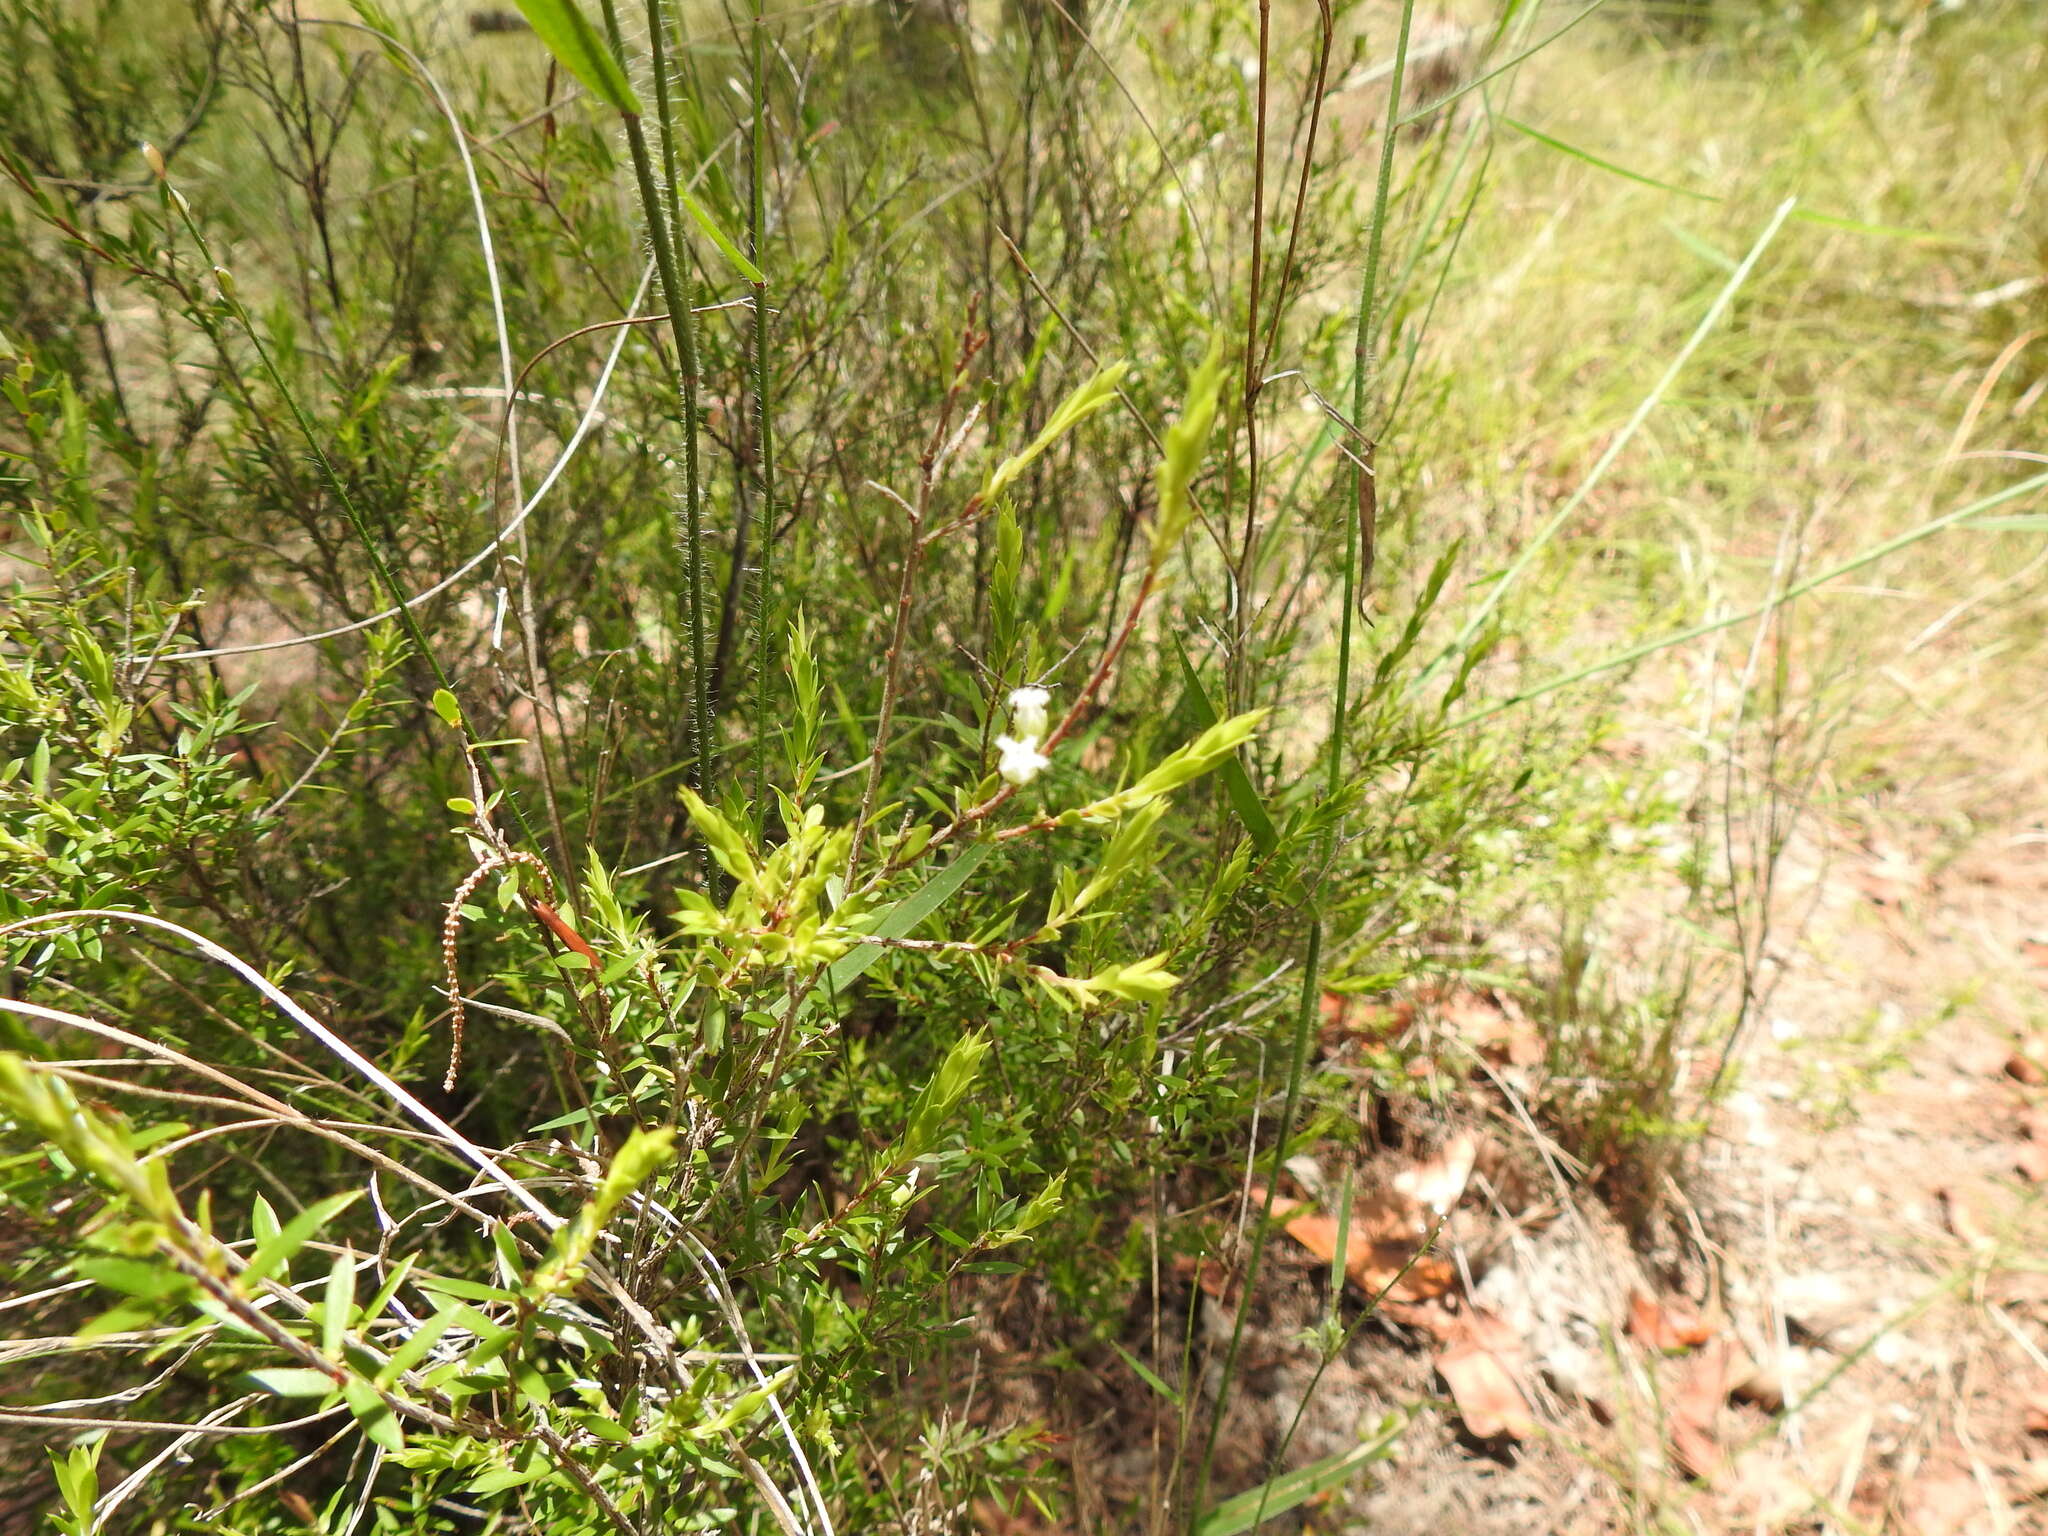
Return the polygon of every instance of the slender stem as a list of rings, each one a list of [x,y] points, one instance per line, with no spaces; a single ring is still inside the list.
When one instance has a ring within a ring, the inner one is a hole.
[[[890,648],[887,653],[877,725],[860,807],[853,826],[845,876],[851,886],[879,791],[885,755],[901,682],[902,659],[914,600],[916,578],[929,545],[955,525],[949,524],[928,535],[926,531],[930,504],[942,466],[941,458],[971,362],[987,338],[974,329],[974,310],[970,307],[952,380],[920,462],[920,475],[915,505],[906,505],[910,533],[899,581]],[[971,499],[962,519],[978,509],[979,496]],[[877,880],[894,865],[887,865],[876,876]],[[961,823],[957,818],[948,832],[957,830]]]
[[[695,319],[686,303],[678,338],[685,422],[684,471],[686,505],[682,532],[692,673],[691,714],[696,723],[698,793],[707,795],[716,775],[714,708],[704,642],[704,593],[707,582],[702,534],[702,474],[698,439],[700,378]],[[678,157],[663,0],[645,0],[650,60],[667,200],[662,208],[685,301],[692,282],[690,251],[683,233],[680,193],[683,184]]]
[[[702,558],[698,450],[698,363],[687,268],[678,260],[678,239],[668,214],[673,202],[661,194],[641,118],[637,114],[621,113],[638,190],[679,363],[684,455],[684,507],[679,539],[684,567],[683,622],[693,674],[686,712],[685,750],[691,787],[707,798],[714,775],[710,757],[710,726],[702,599]],[[659,0],[648,0],[658,110],[666,115],[667,89]],[[623,62],[625,51],[615,0],[601,0],[609,44]]]
[[[1190,1516],[1195,1521],[1205,1507],[1214,1451],[1242,1341],[1279,1182],[1300,1099],[1309,1042],[1318,1010],[1324,931],[1320,903],[1311,886],[1309,931],[1284,1104],[1275,1135],[1272,1170],[1267,1179],[1261,1219],[1254,1233],[1246,1277],[1220,1379]],[[1327,766],[1327,794],[1333,797],[1342,789],[1354,618],[1361,578],[1370,581],[1376,501],[1372,485],[1372,443],[1360,443],[1354,473],[1359,516],[1350,522],[1345,536],[1337,682]],[[1373,326],[1401,92],[1415,0],[1404,0],[1396,44],[1365,270],[1361,286],[1353,384],[1352,422],[1362,432],[1371,377],[1376,361]],[[1335,849],[1336,827],[1333,822],[1322,835],[1321,862],[1327,865]]]
[[[1354,474],[1357,556],[1352,558],[1348,538],[1340,651],[1343,663],[1338,676],[1338,718],[1341,722],[1348,691],[1348,663],[1354,611],[1361,591],[1369,592],[1375,567],[1378,512],[1376,480],[1376,444],[1367,428],[1366,410],[1378,364],[1378,285],[1403,88],[1415,0],[1404,0],[1389,87],[1387,118],[1382,130],[1380,156],[1365,270],[1362,278],[1355,334],[1351,410],[1352,428],[1363,436],[1357,447]],[[1331,763],[1332,785],[1341,769],[1341,726],[1336,734]]]
[[[1258,77],[1256,87],[1250,266],[1241,397],[1246,444],[1246,487],[1243,531],[1233,582],[1233,607],[1236,617],[1231,649],[1228,688],[1232,709],[1249,708],[1251,661],[1248,653],[1253,616],[1250,593],[1255,559],[1258,503],[1261,486],[1257,409],[1260,390],[1259,324],[1262,299],[1266,154],[1271,12],[1271,0],[1258,0]]]
[[[774,438],[771,394],[772,370],[769,352],[769,319],[763,255],[766,235],[767,70],[766,0],[755,0],[750,67],[750,90],[752,105],[748,255],[764,273],[764,281],[753,285],[752,352],[758,506],[753,616],[756,651],[755,768],[755,802],[765,805],[767,768],[766,729],[770,714],[770,618],[772,607],[772,561],[776,519]]]
[[[1253,1235],[1231,1339],[1224,1360],[1189,1517],[1191,1531],[1207,1506],[1207,1494],[1214,1454],[1256,1284],[1268,1232],[1271,1226],[1281,1164],[1285,1161],[1305,1070],[1308,1044],[1318,1010],[1322,925],[1319,917],[1311,922],[1284,1102],[1275,1140],[1273,1169],[1267,1178],[1261,1214]]]

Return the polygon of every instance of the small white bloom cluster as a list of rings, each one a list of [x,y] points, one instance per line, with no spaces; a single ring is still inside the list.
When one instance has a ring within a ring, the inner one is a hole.
[[[1023,687],[1010,692],[1008,703],[1017,737],[999,735],[995,741],[1000,754],[998,770],[1004,781],[1017,786],[1028,784],[1051,762],[1038,748],[1049,728],[1048,706],[1051,698],[1045,688]]]

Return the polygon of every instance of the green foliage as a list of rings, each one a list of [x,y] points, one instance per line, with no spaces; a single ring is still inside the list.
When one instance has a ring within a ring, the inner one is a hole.
[[[1429,334],[1437,313],[1523,264],[1459,254],[1490,206],[1492,106],[1475,88],[1393,138],[1398,190],[1368,207],[1346,169],[1380,142],[1337,105],[1378,78],[1363,69],[1288,126],[1247,78],[1311,80],[1321,46],[1384,57],[1390,18],[1352,7],[1266,48],[1228,7],[1082,40],[1021,3],[980,46],[912,5],[769,14],[519,0],[536,35],[447,40],[437,13],[361,8],[377,35],[234,0],[26,0],[0,16],[0,583],[0,1271],[30,1351],[0,1393],[11,1416],[87,1401],[97,1422],[224,1423],[136,1481],[135,1437],[81,1438],[55,1451],[47,1503],[62,1529],[449,1532],[481,1521],[549,1532],[944,1530],[977,1502],[1065,1517],[1052,1426],[977,1416],[981,1340],[1028,1307],[1029,1374],[1091,1384],[1121,1359],[1165,1410],[1161,1479],[1186,1530],[1245,1531],[1369,1471],[1396,1429],[1198,1499],[1226,1404],[1173,1260],[1215,1261],[1214,1209],[1255,1159],[1362,1134],[1360,1094],[1420,1094],[1400,1044],[1341,1062],[1307,1050],[1323,991],[1392,998],[1484,973],[1543,1019],[1557,1057],[1535,1110],[1603,1178],[1663,1172],[1692,1130],[1677,1071],[1701,1004],[1683,963],[1646,988],[1600,964],[1600,915],[1617,882],[1653,872],[1611,833],[1682,821],[1682,806],[1621,799],[1608,695],[1558,695],[1661,653],[1607,643],[1602,587],[1562,562],[1579,531],[1481,527],[1575,467],[1587,434],[1678,410],[1676,394],[1489,433],[1518,384]],[[1719,317],[1754,297],[1724,260],[1675,297],[1667,362],[1744,379]],[[1348,615],[1341,595],[1361,574],[1354,455],[1371,440],[1383,590]],[[1341,422],[1360,272],[1382,244],[1364,421]],[[1035,775],[998,767],[1026,687],[1053,698]],[[1557,936],[1529,974],[1500,975],[1486,935],[1518,925]],[[1471,78],[1512,58],[1528,8],[1505,3]],[[1679,578],[1644,558],[1630,595],[1666,603]],[[1678,873],[1697,911],[1715,899],[1697,848]],[[1261,110],[1271,155],[1260,208],[1249,153]],[[1631,197],[1698,179],[1653,165]],[[1599,370],[1575,342],[1542,375]],[[464,1065],[442,1089],[443,1046],[461,1028]],[[1531,436],[1558,460],[1504,468]]]

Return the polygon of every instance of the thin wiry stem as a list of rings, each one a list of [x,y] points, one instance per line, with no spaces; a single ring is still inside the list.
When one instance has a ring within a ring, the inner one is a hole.
[[[752,332],[753,398],[758,506],[752,621],[755,645],[756,701],[754,728],[755,802],[766,804],[767,726],[770,717],[770,618],[773,607],[772,562],[776,523],[775,450],[767,289],[763,259],[766,235],[767,75],[766,0],[755,0],[750,53],[750,90],[752,113],[749,165],[748,256],[764,274],[764,281],[753,285],[754,308]]]
[[[704,592],[707,584],[702,533],[702,471],[699,456],[699,362],[695,320],[688,303],[692,282],[690,248],[683,235],[680,169],[674,120],[673,91],[667,52],[667,15],[662,0],[645,0],[650,62],[666,198],[661,212],[680,287],[670,298],[671,314],[681,313],[680,324],[675,327],[681,376],[684,436],[683,453],[685,507],[681,532],[691,664],[690,713],[695,728],[694,788],[707,797],[715,776],[713,707],[705,646]]]
[[[1370,591],[1376,559],[1377,519],[1376,448],[1365,416],[1377,366],[1376,320],[1379,299],[1378,286],[1400,106],[1414,9],[1413,0],[1404,0],[1389,87],[1389,108],[1383,131],[1365,269],[1361,283],[1354,343],[1351,415],[1354,430],[1363,434],[1354,459],[1356,526],[1347,538],[1340,649],[1343,660],[1337,680],[1337,726],[1333,731],[1331,770],[1333,788],[1341,768],[1342,719],[1346,707],[1353,614],[1361,590]]]
[[[1213,1458],[1279,1188],[1278,1166],[1286,1157],[1306,1068],[1308,1045],[1318,1013],[1324,928],[1320,901],[1311,887],[1309,927],[1300,999],[1293,1031],[1285,1099],[1274,1137],[1274,1175],[1267,1179],[1260,1219],[1254,1230],[1249,1260],[1200,1466],[1191,1521],[1205,1508]],[[1344,548],[1337,686],[1330,739],[1326,793],[1333,798],[1342,788],[1354,614],[1361,576],[1369,582],[1373,547],[1372,443],[1368,437],[1353,460],[1359,515],[1347,529]],[[1401,96],[1415,0],[1404,0],[1396,43],[1365,272],[1361,286],[1351,416],[1356,429],[1362,429],[1373,361],[1371,334]],[[1321,862],[1327,865],[1335,849],[1336,828],[1333,823],[1322,836]]]
[[[694,324],[690,313],[688,276],[678,259],[678,242],[668,216],[672,199],[662,196],[642,121],[636,113],[621,113],[638,192],[677,354],[681,377],[680,410],[684,442],[684,503],[680,541],[683,566],[682,622],[692,674],[685,714],[685,749],[691,786],[701,795],[710,788],[708,678],[705,668],[702,599],[702,559],[697,447],[698,425],[698,367]],[[603,0],[603,14],[609,44],[623,63],[626,53],[615,0]],[[657,50],[662,31],[657,0],[650,0]],[[658,86],[664,72],[657,64]]]

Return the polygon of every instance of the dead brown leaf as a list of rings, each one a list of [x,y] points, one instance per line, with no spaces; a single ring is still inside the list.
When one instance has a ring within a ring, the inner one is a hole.
[[[2034,1183],[2048,1183],[2048,1107],[2036,1106],[2026,1112],[2023,1123],[2025,1137],[2015,1150],[2013,1163],[2023,1177]]]
[[[1640,1291],[1631,1293],[1628,1332],[1647,1347],[1663,1353],[1676,1353],[1705,1344],[1716,1330],[1703,1319],[1695,1305],[1682,1298],[1672,1298],[1661,1302]]]
[[[1440,1343],[1450,1343],[1461,1329],[1459,1315],[1439,1299],[1413,1303],[1388,1299],[1379,1310],[1379,1316],[1428,1334]]]
[[[1192,1280],[1201,1290],[1212,1298],[1226,1305],[1234,1305],[1236,1288],[1224,1263],[1213,1255],[1205,1255],[1198,1260],[1194,1255],[1182,1254],[1174,1258],[1171,1265],[1173,1273],[1182,1280]]]
[[[1544,1061],[1548,1049],[1538,1028],[1512,999],[1498,1001],[1483,993],[1461,991],[1450,994],[1438,1003],[1438,1015],[1442,1022],[1480,1053],[1496,1063],[1519,1067],[1532,1067]]]
[[[1995,1242],[1984,1230],[1976,1212],[1976,1201],[1961,1188],[1946,1185],[1937,1191],[1950,1232],[1976,1250],[1987,1250],[1995,1246]]]
[[[2024,1428],[2029,1435],[2048,1436],[2048,1389],[2037,1389],[2028,1394],[2024,1403]]]
[[[1709,1340],[1687,1363],[1671,1396],[1668,1431],[1674,1453],[1688,1474],[1701,1479],[1712,1477],[1724,1464],[1718,1429],[1721,1410],[1735,1384],[1749,1374],[1749,1363],[1738,1342],[1728,1335]]]
[[[1517,1379],[1524,1360],[1521,1339],[1503,1319],[1480,1308],[1458,1313],[1447,1345],[1435,1358],[1435,1368],[1445,1382],[1467,1430],[1477,1439],[1526,1438],[1535,1431],[1536,1422]]]
[[[1902,1527],[1909,1536],[1960,1536],[1986,1513],[1985,1497],[1974,1477],[1965,1469],[1945,1462],[1925,1469],[1907,1488],[1901,1502]]]
[[[1357,1204],[1346,1234],[1345,1273],[1352,1283],[1371,1296],[1385,1295],[1397,1300],[1420,1301],[1446,1293],[1456,1276],[1449,1262],[1433,1254],[1417,1253],[1427,1228],[1419,1229],[1412,1208],[1388,1200]],[[1339,1221],[1285,1197],[1274,1198],[1273,1213],[1284,1220],[1286,1234],[1327,1265],[1336,1257]],[[1262,1206],[1267,1193],[1256,1185],[1249,1190],[1250,1201]]]

